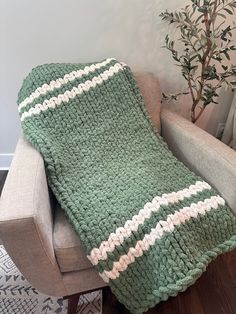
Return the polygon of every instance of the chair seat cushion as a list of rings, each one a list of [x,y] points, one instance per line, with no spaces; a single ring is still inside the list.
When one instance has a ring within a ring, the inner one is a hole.
[[[81,242],[78,236],[69,222],[67,217],[66,217],[64,212],[59,206],[55,211],[53,238],[55,254],[60,268],[61,272],[66,272],[82,270],[94,267],[87,258],[82,246]]]

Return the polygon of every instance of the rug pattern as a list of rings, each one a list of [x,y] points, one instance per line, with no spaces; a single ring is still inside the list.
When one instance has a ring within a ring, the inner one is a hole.
[[[3,245],[0,245],[0,314],[54,314],[52,313],[60,314],[66,314],[67,308],[67,301],[60,298],[46,296],[38,291],[33,287],[30,284],[19,271],[7,253]],[[97,291],[81,296],[80,299],[77,310],[77,314],[102,314],[102,291]]]

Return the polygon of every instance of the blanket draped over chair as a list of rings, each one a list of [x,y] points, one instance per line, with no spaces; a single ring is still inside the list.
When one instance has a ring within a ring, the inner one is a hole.
[[[222,197],[206,182],[188,169],[174,157],[150,120],[141,95],[129,67],[110,57],[103,62],[84,64],[47,64],[34,68],[24,81],[18,97],[18,108],[25,137],[39,150],[44,158],[48,181],[51,188],[81,240],[88,258],[96,268],[103,279],[107,282],[118,299],[133,313],[142,313],[159,302],[184,290],[193,283],[205,270],[207,265],[219,254],[233,249],[236,245],[236,220]]]

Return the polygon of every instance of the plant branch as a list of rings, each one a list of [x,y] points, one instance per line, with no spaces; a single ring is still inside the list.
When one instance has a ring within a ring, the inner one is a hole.
[[[236,0],[227,1],[227,0],[191,0],[192,6],[189,5],[177,12],[170,13],[167,11],[159,15],[170,24],[175,23],[180,33],[180,41],[183,45],[183,49],[179,51],[175,48],[175,42],[166,35],[166,43],[165,47],[172,53],[172,57],[178,64],[181,69],[182,74],[187,83],[192,102],[191,109],[191,119],[194,124],[203,113],[207,105],[211,103],[215,103],[215,97],[218,96],[217,91],[222,85],[227,84],[230,86],[236,86],[236,81],[233,77],[236,73],[236,66],[231,68],[221,63],[225,59],[230,60],[230,54],[236,47],[233,43],[232,36],[232,32],[236,29],[236,25],[232,25],[222,26],[227,22],[226,14],[233,15],[236,7]],[[219,73],[216,66],[218,61],[225,72]],[[177,93],[176,96],[172,94],[171,99],[175,99],[182,93]],[[196,109],[202,103],[200,111],[196,115]],[[224,9],[224,14],[220,12]],[[230,81],[232,77],[234,81]]]
[[[196,122],[199,118],[200,118],[204,111],[206,107],[205,106],[201,107],[201,108],[199,112],[194,121],[195,124]]]

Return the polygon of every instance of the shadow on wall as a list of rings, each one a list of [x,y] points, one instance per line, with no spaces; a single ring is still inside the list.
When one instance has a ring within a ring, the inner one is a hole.
[[[220,123],[221,123],[225,124],[227,119],[231,104],[232,104],[233,96],[234,95],[231,89],[227,88],[222,88],[220,92],[219,97],[218,104],[212,104],[208,105],[204,113],[197,123],[197,125],[198,125],[205,130],[215,136],[216,136],[217,130]]]
[[[134,11],[128,4],[125,11],[123,3],[116,3],[115,8],[118,13],[114,16],[113,23],[113,28],[106,28],[107,17],[114,8],[114,3],[106,7],[107,13],[101,18],[100,22],[104,25],[102,37],[99,41],[99,51],[109,42],[113,43],[112,48],[113,54],[130,65],[134,70],[144,70],[153,72],[159,77],[161,90],[167,92],[186,91],[186,84],[178,68],[174,64],[169,52],[162,48],[165,36],[170,28],[173,36],[177,37],[175,26],[169,26],[158,17],[159,13],[167,9],[174,10],[184,6],[188,1],[176,1],[175,4],[169,2],[159,1],[151,1],[144,4],[140,2],[136,4]],[[221,89],[218,105],[212,104],[208,106],[203,115],[196,124],[215,136],[219,123],[225,123],[229,110],[232,99],[232,93],[227,89]],[[178,112],[187,119],[190,119],[191,98],[188,96],[183,96],[178,101],[162,105],[174,111]],[[114,37],[114,29],[116,30]]]
[[[127,2],[124,8],[124,1],[108,4],[103,15],[99,21],[102,28],[102,33],[97,44],[97,49],[101,52],[108,43],[111,43],[110,54],[129,64],[134,70],[143,70],[153,72],[159,77],[162,87],[170,91],[176,85],[180,88],[182,83],[181,76],[178,69],[172,64],[170,54],[165,50],[162,47],[168,26],[160,20],[159,13],[167,8],[173,9],[173,4],[167,3],[163,1],[149,1],[145,2],[139,1],[135,2],[135,9],[133,1]],[[108,22],[107,18],[115,8],[116,13],[112,19],[112,27],[108,27]],[[183,2],[179,0],[175,2],[175,8],[182,6]],[[173,85],[173,77],[175,82]]]
[[[178,67],[174,66],[170,53],[162,47],[164,43],[164,38],[169,29],[175,35],[176,29],[172,26],[168,25],[160,19],[159,14],[166,9],[173,10],[180,8],[188,1],[183,1],[179,0],[174,3],[162,1],[150,1],[145,3],[136,1],[135,10],[133,8],[133,1],[127,3],[125,11],[123,2],[110,4],[106,8],[105,14],[101,17],[100,21],[103,31],[101,38],[99,39],[97,48],[100,52],[108,42],[112,42],[111,54],[130,65],[133,70],[140,71],[149,71],[155,73],[158,77],[160,81],[160,89],[166,92],[173,92],[177,90],[185,90],[186,86]],[[190,118],[190,107],[189,105],[190,97],[184,96],[177,103],[162,104],[170,109],[178,112],[186,118]],[[114,9],[114,5],[117,12],[112,21],[112,28],[107,27],[107,18]]]

